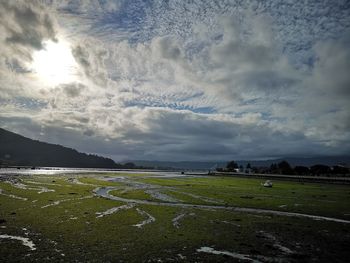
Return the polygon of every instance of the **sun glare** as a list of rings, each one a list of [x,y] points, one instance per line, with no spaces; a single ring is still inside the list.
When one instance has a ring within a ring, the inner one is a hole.
[[[46,41],[43,49],[34,53],[33,56],[32,69],[39,79],[49,85],[55,85],[67,83],[74,81],[76,77],[77,69],[77,64],[72,54],[71,49],[68,43],[63,41],[54,42],[52,41]]]

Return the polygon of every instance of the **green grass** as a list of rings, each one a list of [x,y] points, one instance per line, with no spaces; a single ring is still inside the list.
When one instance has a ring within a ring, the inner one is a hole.
[[[289,262],[309,261],[344,262],[350,255],[347,248],[350,241],[350,224],[262,214],[241,213],[223,210],[175,207],[159,205],[140,205],[98,218],[99,213],[115,207],[125,205],[125,203],[102,198],[92,195],[96,186],[102,187],[113,186],[120,188],[109,192],[110,194],[129,199],[157,201],[142,189],[132,189],[123,193],[123,189],[131,185],[103,180],[105,176],[112,177],[120,174],[81,174],[77,175],[42,176],[22,176],[21,182],[38,190],[19,189],[6,182],[0,182],[0,187],[4,194],[27,198],[27,201],[19,200],[0,194],[0,234],[16,235],[30,238],[35,243],[37,250],[31,251],[16,240],[0,239],[0,254],[3,262],[43,262],[48,261],[61,262],[156,262],[160,259],[164,262],[226,262],[232,259],[225,256],[195,252],[202,246],[244,254],[257,255],[274,258],[283,258]],[[350,220],[350,186],[290,182],[274,180],[274,186],[270,188],[261,187],[262,180],[246,178],[212,177],[182,178],[157,178],[138,175],[122,174],[133,181],[167,187],[161,191],[188,204],[216,205],[186,194],[187,193],[223,201],[222,205],[280,210],[341,218]],[[261,237],[261,230],[274,236],[279,243],[296,252],[291,255],[286,255],[274,247],[274,241]],[[140,228],[133,226],[147,219],[147,215],[138,214],[137,208],[153,216],[155,221]],[[56,191],[52,192],[37,193],[41,185]],[[173,219],[182,214],[186,214],[179,222],[178,227],[174,226]],[[76,178],[85,185],[73,183],[69,178]],[[44,207],[56,201],[62,201],[60,204]]]
[[[158,199],[153,198],[150,194],[146,193],[142,190],[131,190],[124,192],[121,190],[112,190],[114,191],[110,191],[110,194],[124,198],[128,199],[147,200],[151,201],[155,201]]]
[[[164,186],[173,187],[181,191],[221,200],[227,205],[232,206],[271,209],[283,211],[306,213],[325,216],[332,216],[346,219],[350,219],[350,187],[346,185],[336,185],[324,184],[304,183],[274,180],[274,186],[271,188],[266,188],[260,185],[264,181],[259,179],[255,179],[219,177],[206,177],[204,178],[184,178],[179,179],[159,178],[148,178],[138,180],[146,183],[155,184]],[[206,202],[200,202],[199,200],[193,201],[193,198],[187,198],[182,195],[169,192],[169,194],[179,198],[202,204],[206,204]]]

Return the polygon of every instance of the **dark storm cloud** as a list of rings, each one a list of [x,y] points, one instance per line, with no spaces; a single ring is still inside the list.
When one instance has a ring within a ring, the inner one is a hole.
[[[128,133],[127,140],[106,140],[102,137],[95,135],[91,130],[83,130],[83,124],[79,129],[64,128],[64,123],[58,123],[54,122],[46,126],[40,126],[24,118],[2,118],[0,122],[4,121],[27,136],[62,144],[89,152],[103,154],[121,159],[125,159],[129,156],[140,159],[184,160],[186,156],[191,156],[191,160],[212,160],[238,158],[258,158],[262,156],[269,158],[300,155],[307,156],[319,155],[321,149],[323,154],[344,153],[336,148],[329,148],[326,152],[321,145],[311,142],[300,132],[288,133],[272,130],[268,127],[263,125],[257,126],[253,125],[243,126],[237,123],[230,122],[218,127],[218,122],[207,119],[206,127],[193,133],[185,132],[192,129],[191,126],[196,125],[200,127],[204,120],[181,121],[177,124],[183,128],[184,132],[178,135],[176,131],[169,134],[169,130],[164,128],[169,122],[157,127],[153,126],[146,131],[133,132],[128,129],[118,131],[122,133]],[[221,138],[220,133],[215,133],[215,129],[225,129],[224,133],[232,135],[225,139]],[[174,125],[179,118],[178,113],[170,113],[168,118],[173,120]],[[158,115],[149,117],[154,122],[162,123],[164,119],[159,122]],[[190,112],[180,114],[187,115],[191,116]],[[163,116],[168,115],[162,111]]]

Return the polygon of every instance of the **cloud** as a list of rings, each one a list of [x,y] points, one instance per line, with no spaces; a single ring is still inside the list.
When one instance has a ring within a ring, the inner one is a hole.
[[[350,42],[350,31],[345,33],[343,37],[337,40],[331,40],[320,42],[315,45],[316,61],[311,80],[313,83],[309,84],[314,85],[319,91],[331,93],[339,97],[345,96],[348,99],[350,95],[350,77],[349,73],[350,65],[350,52],[349,48]]]
[[[66,94],[69,98],[70,97],[74,98],[79,96],[84,89],[87,87],[80,83],[71,83],[69,84],[62,84],[61,86],[63,90]]]
[[[344,36],[338,39],[319,42],[315,44],[314,48],[317,58],[312,71],[310,75],[306,76],[300,86],[300,94],[296,100],[294,114],[302,116],[305,122],[303,129],[308,137],[318,140],[327,145],[336,145],[339,147],[346,147],[350,137],[349,129],[350,125],[349,121],[350,115],[349,96],[350,78],[348,73],[350,69],[350,65],[349,60],[350,56],[349,43],[349,33],[345,33]]]
[[[218,44],[211,45],[208,64],[211,70],[207,77],[208,81],[211,82],[213,87],[218,87],[219,91],[225,98],[230,97],[230,99],[241,101],[254,99],[258,98],[268,100],[273,96],[285,93],[285,89],[291,89],[298,80],[298,74],[289,63],[287,58],[281,53],[277,46],[272,40],[269,22],[262,17],[253,17],[248,13],[244,19],[249,21],[247,32],[242,31],[243,23],[231,18],[225,17],[222,21],[224,31],[222,39]]]
[[[43,12],[43,9],[37,6],[32,5],[23,3],[17,4],[13,2],[6,2],[2,1],[0,7],[3,11],[1,15],[3,20],[1,24],[3,25],[8,35],[6,38],[6,42],[10,44],[19,44],[24,46],[28,46],[35,49],[39,49],[43,48],[42,42],[47,39],[55,40],[55,33],[54,24],[51,18],[48,13]]]
[[[328,12],[325,3],[297,4],[290,5],[284,2],[268,1],[257,4],[253,1],[216,3],[212,1],[175,2],[81,1],[47,1],[47,5],[17,1],[9,3],[1,2],[0,32],[0,125],[34,138],[74,147],[84,151],[108,155],[117,159],[208,160],[281,157],[286,156],[305,156],[349,153],[350,126],[349,91],[349,36],[337,34],[350,25],[342,7],[338,3],[333,6],[335,14]],[[42,48],[48,39],[54,41],[63,39],[69,43],[78,68],[74,80],[69,83],[49,85],[34,77],[29,67],[33,53]],[[312,4],[320,8],[316,13],[311,9]],[[308,27],[316,32],[309,35]],[[324,31],[317,23],[329,29]]]
[[[82,67],[84,72],[87,77],[98,85],[102,87],[106,85],[107,81],[107,74],[105,64],[105,59],[109,57],[108,50],[104,48],[102,43],[96,40],[87,39],[76,45],[72,50],[72,53],[75,59],[78,63]]]
[[[183,57],[182,51],[175,39],[168,37],[164,37],[156,40],[157,41],[156,45],[160,50],[160,52],[161,56],[167,59],[172,60],[178,60]]]
[[[56,41],[57,26],[53,15],[43,6],[36,2],[20,1],[0,1],[0,75],[1,81],[0,90],[3,96],[9,97],[22,96],[36,97],[39,94],[27,87],[34,81],[29,76],[31,72],[30,66],[33,52],[42,49],[44,41],[51,40]]]
[[[134,158],[151,159],[183,160],[185,156],[191,156],[191,159],[204,160],[226,160],[233,157],[242,159],[249,158],[259,158],[263,156],[267,158],[278,157],[282,155],[291,156],[303,152],[303,156],[311,156],[317,154],[319,150],[323,148],[319,144],[311,142],[300,132],[294,132],[288,133],[271,129],[268,124],[251,116],[245,116],[238,118],[231,118],[219,115],[211,116],[194,114],[188,111],[179,111],[160,109],[143,109],[134,108],[126,109],[121,112],[113,112],[115,118],[103,121],[100,114],[89,114],[89,124],[95,123],[99,125],[98,133],[109,131],[102,125],[107,125],[112,128],[111,134],[95,134],[96,129],[89,130],[84,122],[77,119],[77,113],[73,112],[58,120],[51,120],[39,129],[35,123],[31,123],[30,130],[35,131],[24,133],[33,137],[38,130],[45,134],[42,139],[52,140],[53,136],[57,136],[54,141],[60,143],[64,140],[66,145],[90,152],[106,154],[112,156],[133,156]],[[324,154],[342,153],[338,148],[329,148]],[[89,139],[94,146],[85,142]],[[110,138],[107,143],[103,138]],[[14,122],[22,121],[18,119]],[[76,125],[72,125],[74,121]]]
[[[16,48],[24,53],[24,48],[35,49],[37,50],[43,48],[43,41],[51,39],[51,40],[55,40],[56,33],[55,26],[55,22],[52,16],[42,6],[33,4],[26,2],[12,2],[0,1],[1,18],[0,22],[2,30],[1,39],[3,43],[3,47]]]

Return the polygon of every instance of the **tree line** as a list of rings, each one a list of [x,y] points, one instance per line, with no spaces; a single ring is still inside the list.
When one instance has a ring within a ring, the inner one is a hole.
[[[338,165],[330,166],[322,164],[317,164],[309,167],[305,166],[296,166],[292,167],[288,162],[284,160],[278,163],[273,163],[268,167],[254,167],[249,163],[244,167],[233,160],[228,162],[225,168],[217,168],[217,171],[222,172],[229,172],[252,173],[270,174],[293,175],[305,175],[318,176],[322,175],[323,176],[340,175],[342,176],[350,174],[350,169],[343,165]]]

